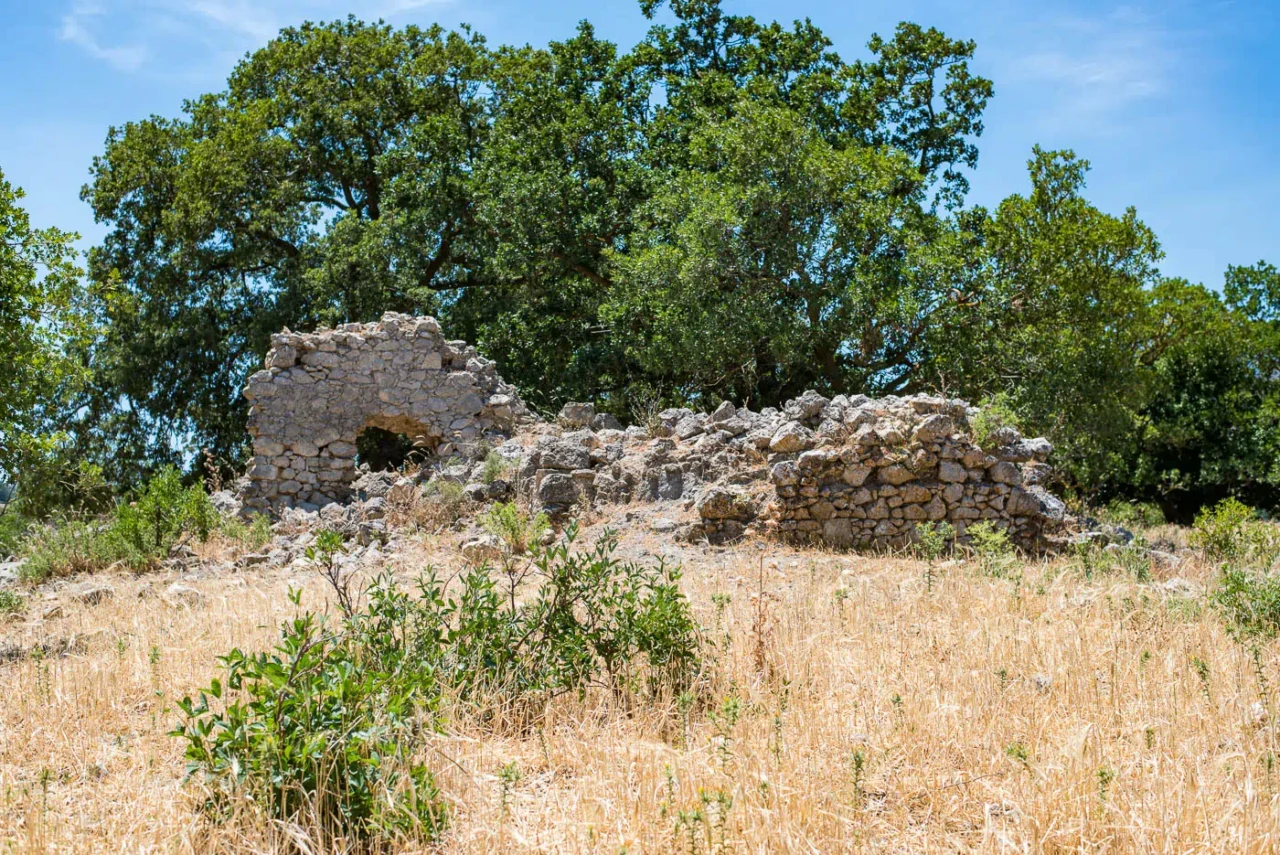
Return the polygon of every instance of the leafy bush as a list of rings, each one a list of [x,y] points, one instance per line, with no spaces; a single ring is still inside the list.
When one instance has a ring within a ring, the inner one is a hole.
[[[33,528],[29,533],[23,546],[22,553],[26,560],[20,571],[21,578],[28,583],[39,583],[51,578],[99,570],[114,561],[116,555],[106,534],[107,524],[70,519],[52,521]]]
[[[330,630],[324,618],[307,612],[282,625],[280,641],[272,653],[247,654],[237,649],[219,660],[227,672],[225,683],[215,678],[194,702],[189,696],[177,702],[186,719],[170,734],[185,740],[189,776],[199,776],[209,793],[205,808],[216,818],[228,815],[236,806],[251,806],[276,820],[313,823],[324,836],[372,840],[438,836],[447,818],[430,770],[410,760],[417,732],[433,719],[439,693],[431,669],[406,653],[404,633],[380,631],[389,620],[394,626],[399,600],[376,596],[367,612],[345,620],[341,633]]]
[[[490,451],[485,458],[481,474],[481,481],[487,485],[499,479],[505,479],[514,467],[514,462],[495,451]]]
[[[980,568],[985,575],[1000,577],[1005,576],[1014,559],[1013,549],[1007,531],[998,528],[989,520],[983,520],[967,527],[966,533],[969,539],[969,548],[978,559]]]
[[[30,533],[22,551],[27,560],[21,571],[25,580],[38,583],[52,577],[94,571],[119,561],[135,571],[148,569],[164,558],[184,534],[206,540],[221,521],[208,496],[199,485],[183,488],[178,470],[168,467],[146,485],[133,503],[119,503],[104,521],[92,521],[70,518],[55,520],[38,527]]]
[[[523,511],[513,502],[495,504],[482,515],[479,521],[480,526],[487,532],[505,543],[513,555],[521,555],[526,553],[531,545],[536,543],[551,526],[545,514],[540,513],[531,517]]]
[[[949,522],[919,522],[914,528],[915,536],[912,545],[912,549],[918,557],[928,561],[935,561],[943,555],[955,537],[955,529]]]
[[[0,616],[7,616],[20,614],[26,610],[26,602],[25,598],[13,591],[5,589],[0,589]]]
[[[986,450],[994,443],[996,434],[1005,427],[1020,428],[1020,419],[1011,404],[1011,399],[1007,393],[1002,392],[985,399],[980,403],[978,413],[969,420],[971,434],[975,443]]]
[[[219,522],[219,517],[208,495],[200,484],[183,488],[180,474],[175,467],[166,467],[145,486],[133,503],[118,505],[107,535],[120,558],[133,569],[142,569],[164,557],[185,532],[206,541]]]
[[[265,514],[255,514],[249,522],[236,517],[223,517],[218,526],[218,531],[224,536],[232,540],[237,541],[245,548],[251,551],[256,551],[262,548],[270,541],[272,536],[271,519]]]
[[[1133,502],[1117,499],[1111,502],[1097,514],[1106,522],[1132,529],[1152,528],[1164,524],[1165,518],[1163,513],[1155,503]]]
[[[1228,560],[1240,557],[1246,551],[1248,544],[1248,528],[1257,516],[1252,509],[1232,497],[1209,508],[1202,509],[1197,515],[1188,540],[1193,547],[1202,549],[1208,558]]]
[[[1231,634],[1241,641],[1255,637],[1274,638],[1280,631],[1280,577],[1269,574],[1252,574],[1240,568],[1230,567],[1224,569],[1217,588],[1212,595],[1212,602],[1222,615]]]
[[[462,578],[462,591],[456,599],[425,598],[436,607],[439,625],[447,627],[449,655],[443,669],[465,697],[498,696],[528,710],[540,709],[544,699],[594,687],[608,689],[623,701],[666,693],[674,696],[691,685],[700,666],[700,637],[687,600],[678,586],[679,571],[660,562],[650,566],[619,562],[613,555],[618,542],[609,532],[587,551],[572,550],[576,530],[571,526],[560,543],[534,556],[527,577],[538,581],[537,591],[521,605],[515,587],[527,576],[511,577],[508,590],[500,591],[484,568],[473,569]]]

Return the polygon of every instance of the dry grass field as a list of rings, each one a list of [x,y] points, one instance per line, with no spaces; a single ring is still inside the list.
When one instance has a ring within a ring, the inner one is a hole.
[[[448,833],[431,851],[450,853],[1095,852],[1260,853],[1280,850],[1280,773],[1271,687],[1280,686],[1276,645],[1263,646],[1256,657],[1228,636],[1203,595],[1215,571],[1196,563],[1160,569],[1144,584],[1125,574],[1086,574],[1069,559],[1021,563],[998,578],[983,574],[976,562],[952,561],[937,567],[930,587],[919,561],[792,550],[769,543],[727,549],[675,548],[698,616],[714,646],[714,696],[705,709],[670,708],[625,714],[598,697],[559,699],[538,731],[522,735],[487,732],[462,717],[433,739],[427,756],[453,812]],[[204,595],[196,604],[173,604],[156,595],[171,579],[111,577],[116,596],[90,606],[57,595],[64,614],[42,619],[43,602],[0,628],[0,812],[0,852],[324,852],[343,848],[288,827],[243,823],[211,827],[197,812],[198,793],[184,779],[181,744],[165,734],[177,721],[174,700],[209,683],[217,657],[234,646],[261,650],[276,640],[276,624],[295,609],[285,596],[289,585],[306,587],[304,604],[318,605],[326,594],[318,580],[298,571],[252,571],[185,581]],[[429,540],[401,559],[402,572],[427,561],[455,562],[452,544]],[[623,543],[634,554],[662,545],[637,536]]]

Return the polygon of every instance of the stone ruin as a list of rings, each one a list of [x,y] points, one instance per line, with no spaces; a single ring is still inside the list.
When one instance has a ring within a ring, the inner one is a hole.
[[[754,532],[842,547],[874,548],[907,544],[921,521],[950,522],[960,538],[974,521],[989,520],[1024,548],[1040,549],[1064,518],[1063,504],[1045,489],[1051,447],[1045,439],[1026,440],[1009,427],[996,431],[979,446],[969,424],[977,412],[962,401],[931,397],[822,396],[813,392],[759,413],[724,402],[711,414],[671,408],[625,430],[617,419],[586,404],[567,404],[554,423],[535,418],[490,363],[462,342],[445,341],[435,320],[388,314],[379,323],[347,325],[306,335],[287,332],[275,336],[264,369],[251,377],[245,393],[252,404],[249,426],[256,451],[244,497],[246,510],[315,509],[356,498],[378,502],[398,477],[360,472],[355,460],[357,435],[369,426],[405,433],[431,449],[430,465],[405,490],[436,480],[456,482],[476,502],[488,501],[516,493],[557,519],[587,507],[652,506],[675,519],[661,519],[662,529],[686,540],[732,541]],[[501,480],[492,480],[492,455],[505,461]]]
[[[263,369],[250,377],[244,395],[251,405],[247,426],[255,449],[242,499],[246,510],[278,512],[291,506],[311,510],[350,498],[357,472],[357,436],[369,426],[407,435],[420,447],[447,457],[461,445],[484,440],[500,442],[508,438],[516,425],[531,418],[515,389],[502,381],[493,365],[464,342],[444,340],[436,320],[388,313],[379,323],[345,325],[305,335],[287,331],[274,335]]]

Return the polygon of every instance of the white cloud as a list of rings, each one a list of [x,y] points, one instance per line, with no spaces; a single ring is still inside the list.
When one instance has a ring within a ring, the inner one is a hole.
[[[75,0],[63,18],[59,38],[82,48],[90,55],[124,71],[136,71],[149,64],[161,65],[161,60],[171,58],[186,67],[199,62],[201,53],[214,53],[220,60],[263,45],[283,27],[309,20],[329,20],[346,16],[351,9],[350,0]],[[431,6],[447,4],[451,0],[383,0],[359,5],[359,14],[368,20],[389,19]],[[174,70],[172,63],[163,62],[168,71]]]
[[[1122,6],[1103,16],[1095,18],[1057,18],[1044,24],[1045,34],[1031,51],[1020,56],[1014,63],[1014,74],[1039,86],[1047,85],[1054,90],[1053,107],[1058,119],[1065,123],[1083,122],[1101,127],[1107,125],[1130,108],[1162,96],[1170,91],[1176,56],[1170,33],[1155,19],[1134,7]]]
[[[63,16],[59,37],[82,48],[92,56],[106,62],[119,70],[132,71],[140,67],[147,58],[147,50],[139,45],[127,45],[108,47],[101,43],[92,31],[93,19],[105,16],[107,11],[98,4],[77,2],[68,13]]]

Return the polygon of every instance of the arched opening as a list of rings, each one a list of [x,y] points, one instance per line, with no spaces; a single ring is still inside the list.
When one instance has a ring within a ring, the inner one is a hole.
[[[367,466],[370,471],[401,471],[407,466],[421,466],[434,456],[439,439],[426,433],[423,427],[406,419],[378,419],[372,421],[356,438],[356,460],[358,465]]]
[[[403,433],[397,433],[376,427],[367,427],[357,438],[357,465],[366,466],[372,471],[397,471],[402,469],[414,451],[414,441]]]

